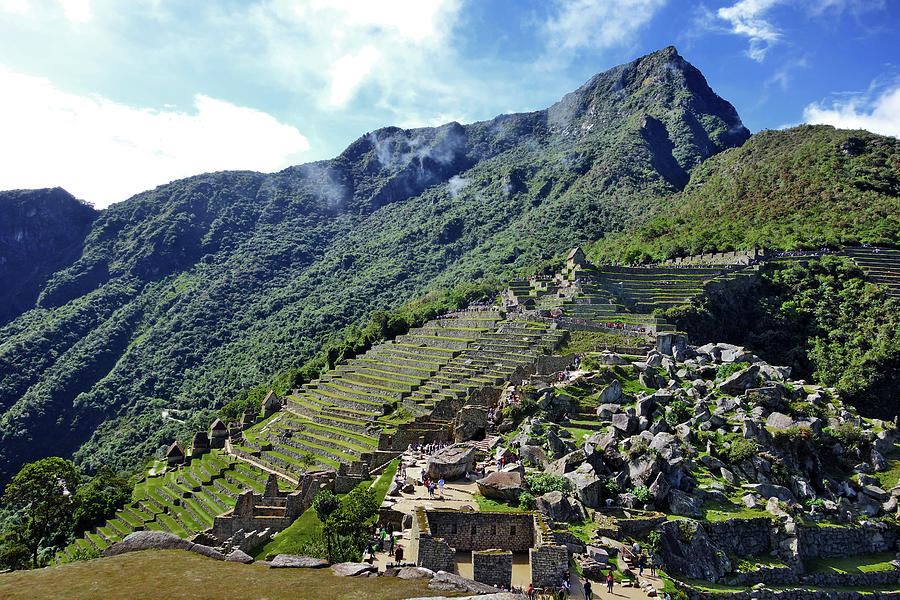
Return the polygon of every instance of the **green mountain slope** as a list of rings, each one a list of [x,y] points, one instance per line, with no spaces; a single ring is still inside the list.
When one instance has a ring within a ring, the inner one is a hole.
[[[721,153],[695,169],[685,190],[667,201],[667,210],[651,219],[635,231],[601,240],[591,252],[598,257],[627,262],[637,259],[661,259],[700,253],[757,247],[789,249],[858,244],[895,245],[900,237],[900,140],[863,131],[837,130],[829,126],[801,126],[782,131],[765,131],[755,134],[745,145]]]
[[[32,306],[51,274],[78,258],[91,225],[98,213],[90,206],[78,200],[61,188],[36,190],[17,190],[0,192],[0,289],[0,325],[5,324]]]
[[[192,425],[161,419],[162,408],[206,409],[223,405],[238,390],[264,381],[274,373],[301,364],[342,327],[436,287],[528,269],[573,244],[628,225],[668,195],[677,192],[704,159],[749,137],[732,106],[714,94],[700,73],[670,47],[596,76],[548,110],[504,116],[480,123],[411,130],[387,128],[362,136],[335,159],[294,167],[275,174],[228,172],[197,176],[148,191],[103,211],[95,220],[78,259],[49,277],[34,306],[0,329],[0,482],[24,462],[47,454],[73,454],[82,465],[131,465]]]

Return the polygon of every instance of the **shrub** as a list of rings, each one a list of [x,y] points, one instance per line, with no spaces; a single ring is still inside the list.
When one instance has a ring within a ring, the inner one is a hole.
[[[758,452],[758,444],[754,439],[744,438],[738,438],[733,440],[728,451],[728,461],[733,464],[739,463],[752,457]]]
[[[743,362],[738,363],[722,364],[716,368],[716,377],[723,380],[740,371],[747,367],[750,363]]]
[[[84,561],[96,559],[102,556],[100,552],[93,548],[79,548],[72,553],[71,558],[72,562],[79,561]]]
[[[534,510],[536,502],[535,498],[531,493],[525,492],[520,495],[519,500],[519,508],[523,510]]]
[[[536,475],[525,477],[528,483],[532,494],[539,496],[554,491],[559,491],[563,492],[567,490],[568,486],[568,482],[566,478],[562,476],[541,473]]]
[[[681,423],[685,422],[693,416],[693,409],[687,405],[684,401],[677,400],[672,402],[671,402],[667,408],[665,416],[666,422],[672,427],[674,427]]]
[[[653,496],[651,492],[645,485],[640,485],[633,488],[631,492],[635,497],[638,501],[643,503],[648,502],[652,500]]]
[[[838,439],[842,446],[847,449],[854,449],[863,446],[866,440],[862,430],[859,426],[851,422],[845,422],[831,429],[831,434]]]
[[[811,441],[814,436],[812,431],[809,427],[793,426],[786,429],[773,432],[773,441],[778,445],[789,448]]]

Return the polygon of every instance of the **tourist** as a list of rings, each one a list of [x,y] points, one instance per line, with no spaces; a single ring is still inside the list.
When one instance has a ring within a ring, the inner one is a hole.
[[[526,592],[526,595],[529,600],[535,600],[535,599],[537,595],[537,591],[535,587],[533,582],[531,582]]]
[[[397,545],[397,546],[394,552],[395,563],[399,566],[402,562],[403,558],[403,549],[402,545]]]
[[[608,592],[611,593],[613,592],[614,578],[613,572],[614,571],[610,570],[606,578],[607,588],[608,586]]]
[[[443,477],[441,477],[438,482],[438,485],[441,498],[443,498],[444,494],[444,489],[445,481]],[[468,479],[468,473],[466,473],[466,479]]]
[[[586,600],[592,600],[593,597],[592,592],[592,585],[589,579],[585,579],[583,584],[584,594]]]
[[[379,550],[382,551],[384,550],[387,536],[387,532],[385,527],[381,527],[379,534]]]
[[[638,569],[639,573],[639,577],[643,577],[643,572],[645,565],[646,558],[644,554],[640,554],[637,559]]]
[[[396,542],[396,538],[394,534],[392,533],[389,537],[389,547],[388,554],[392,554],[394,551],[395,546]]]
[[[651,577],[655,577],[656,575],[656,567],[654,562],[650,556],[648,559],[648,565],[650,572]]]

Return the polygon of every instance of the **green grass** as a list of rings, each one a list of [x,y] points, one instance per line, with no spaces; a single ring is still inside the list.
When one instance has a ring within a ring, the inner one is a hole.
[[[557,349],[553,354],[562,355],[573,353],[585,353],[594,351],[603,350],[607,347],[623,346],[632,347],[638,339],[634,337],[602,332],[576,331],[571,331],[566,342]],[[596,319],[611,322],[615,319],[607,319],[603,316],[597,316]]]
[[[480,494],[473,494],[473,498],[479,506],[479,511],[488,512],[524,512],[516,505],[511,505],[499,502],[486,498]]]
[[[375,492],[379,507],[383,501],[392,480],[396,474],[399,467],[399,459],[395,459],[388,465],[372,486],[372,490]]]
[[[96,598],[133,598],[177,600],[196,600],[221,597],[238,598],[266,598],[270,600],[318,600],[338,597],[345,600],[399,600],[403,598],[433,596],[434,592],[428,589],[428,580],[408,581],[395,577],[357,578],[337,577],[328,569],[271,569],[262,565],[245,565],[215,560],[185,551],[168,550],[137,552],[43,569],[20,571],[0,576],[0,598],[7,600],[29,600],[35,598],[65,598],[69,600],[92,600]]]
[[[862,555],[844,558],[824,558],[808,559],[804,561],[804,566],[807,572],[828,573],[832,572],[839,573],[863,573],[889,571],[894,569],[890,562],[897,556],[894,552],[885,552],[876,554]]]
[[[256,555],[256,560],[264,560],[268,554],[301,554],[306,546],[314,540],[321,534],[323,526],[314,509],[310,507],[288,527],[282,531],[273,539],[260,549]],[[388,467],[375,483],[376,496],[382,501],[392,478],[396,471],[398,461],[393,461],[392,467]],[[367,488],[372,484],[371,480],[364,480],[357,487]],[[383,486],[384,493],[379,492]],[[342,493],[338,498],[344,498]]]
[[[600,524],[591,520],[587,520],[581,523],[570,523],[568,529],[580,540],[586,544],[590,544],[593,543],[593,536]]]
[[[704,512],[704,519],[711,522],[727,520],[733,518],[741,518],[772,517],[769,513],[762,509],[751,509],[744,506],[730,503],[720,503],[707,501],[703,504],[702,508]]]
[[[889,490],[897,485],[900,481],[900,450],[893,450],[885,456],[888,464],[888,470],[878,473],[873,473],[873,476],[879,480],[879,487],[885,490]]]

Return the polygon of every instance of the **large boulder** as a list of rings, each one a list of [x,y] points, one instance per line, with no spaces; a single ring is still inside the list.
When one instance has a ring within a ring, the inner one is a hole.
[[[254,562],[254,558],[239,549],[236,549],[226,556],[225,560],[229,562],[237,562],[245,564],[249,564]]]
[[[676,520],[663,523],[660,527],[660,553],[665,557],[667,570],[684,575],[691,578],[715,581],[732,570],[732,566],[725,553],[711,542],[703,527],[695,522],[687,520]]]
[[[628,435],[632,434],[636,430],[637,424],[637,420],[632,416],[625,413],[619,413],[612,415],[612,426]]]
[[[754,364],[735,373],[726,379],[717,386],[720,391],[733,396],[741,395],[748,389],[756,386],[757,378],[759,371],[759,366]]]
[[[435,574],[432,570],[423,567],[411,566],[400,568],[396,576],[400,579],[408,580],[425,579],[429,579],[433,578]]]
[[[586,517],[586,513],[583,506],[576,500],[571,500],[561,492],[557,491],[551,491],[537,498],[535,506],[538,511],[547,516],[550,520],[560,522],[582,522]]]
[[[488,424],[488,411],[480,406],[466,405],[461,408],[454,420],[454,428],[455,438],[459,441],[465,441],[483,438]]]
[[[429,588],[434,590],[474,594],[490,594],[496,591],[497,588],[444,571],[438,571],[429,583]]]
[[[170,533],[161,531],[138,531],[128,535],[122,540],[115,543],[103,551],[103,556],[112,556],[129,552],[156,549],[162,550],[171,549],[189,550],[194,544],[187,540]]]
[[[343,563],[338,563],[331,566],[331,570],[335,575],[353,577],[367,576],[371,573],[377,574],[378,569],[377,566],[366,563],[345,562]]]
[[[569,482],[571,487],[574,491],[577,498],[586,506],[590,508],[597,508],[600,506],[603,489],[603,484],[596,475],[592,466],[588,463],[584,463],[574,471],[563,475]]]
[[[460,478],[473,470],[475,459],[475,448],[463,445],[453,445],[437,451],[429,458],[426,471],[434,480],[442,477],[446,480],[452,480]]]
[[[270,563],[270,568],[323,568],[328,567],[330,563],[325,560],[317,558],[304,556],[284,554],[278,554]]]
[[[525,444],[520,447],[519,455],[522,460],[543,469],[550,462],[544,450],[539,446],[535,445]]]
[[[679,515],[694,518],[703,518],[702,500],[692,497],[678,489],[671,489],[668,494],[669,512]]]
[[[796,499],[791,491],[787,488],[779,485],[763,483],[757,484],[745,484],[743,487],[748,490],[756,493],[766,498],[770,498],[774,497],[784,502],[796,503]]]
[[[494,472],[477,481],[477,485],[480,493],[486,498],[509,503],[518,502],[520,496],[523,492],[524,481],[522,475],[518,472]]]
[[[775,429],[788,429],[794,425],[794,421],[790,416],[776,411],[771,413],[766,420],[766,426]]]
[[[602,390],[598,395],[597,400],[597,404],[617,404],[621,403],[623,396],[623,391],[620,382],[616,379]]]

